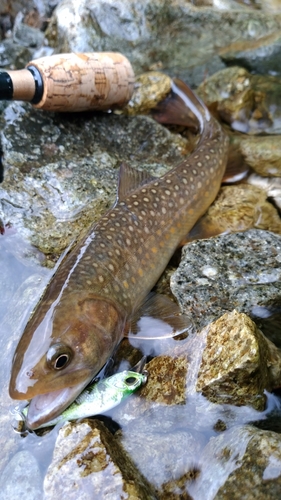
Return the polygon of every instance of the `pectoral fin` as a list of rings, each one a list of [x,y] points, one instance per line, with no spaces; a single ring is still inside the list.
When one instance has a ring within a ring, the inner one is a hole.
[[[185,315],[181,313],[179,306],[167,297],[163,295],[151,293],[139,311],[137,317],[133,318],[131,322],[128,337],[136,339],[157,339],[172,338],[181,335],[187,336],[193,329],[193,324],[191,319]]]
[[[206,239],[223,234],[226,234],[230,231],[226,229],[226,225],[224,221],[215,220],[208,216],[208,214],[203,215],[186,236],[180,243],[180,247],[186,244],[199,239]]]

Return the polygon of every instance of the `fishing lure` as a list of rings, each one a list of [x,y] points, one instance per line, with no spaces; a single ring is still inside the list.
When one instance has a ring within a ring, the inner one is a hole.
[[[135,392],[146,382],[147,376],[146,372],[140,373],[130,370],[126,370],[94,383],[88,386],[64,412],[55,418],[38,426],[37,429],[65,423],[67,421],[79,419],[105,413],[121,403],[126,398]],[[15,409],[16,418],[25,426],[29,404],[21,410]]]

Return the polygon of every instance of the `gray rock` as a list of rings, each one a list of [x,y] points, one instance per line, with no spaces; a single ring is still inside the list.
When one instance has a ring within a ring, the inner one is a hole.
[[[7,68],[22,69],[29,61],[32,58],[33,50],[28,47],[15,42],[11,39],[7,39],[0,43],[0,68]]]
[[[281,288],[280,280],[281,274],[281,262],[280,258],[281,244],[281,237],[266,231],[250,230],[244,233],[230,234],[207,240],[198,241],[187,245],[184,249],[181,263],[171,279],[171,288],[183,311],[191,317],[199,328],[216,319],[226,312],[235,309],[240,312],[244,312],[254,319],[258,317],[257,307],[267,308],[279,300]],[[269,316],[257,322],[264,334],[270,337],[274,341],[278,341],[278,329],[276,325],[270,325]]]
[[[281,67],[281,37],[277,34],[273,37],[271,37],[260,40],[252,46],[246,42],[243,49],[240,45],[240,48],[229,50],[221,55],[222,59],[226,64],[242,66],[252,72],[260,74],[270,74],[281,75],[280,65]]]
[[[86,420],[77,425],[67,424],[60,429],[55,448],[52,462],[44,479],[45,500],[52,500],[61,499],[62,495],[71,500],[95,500],[118,500],[124,498],[131,500],[155,499],[153,490],[137,470],[130,458],[103,424],[98,421]]]
[[[153,69],[161,69],[172,76],[176,75],[195,86],[204,80],[206,74],[210,75],[224,67],[219,55],[220,49],[239,39],[255,39],[274,32],[281,28],[281,19],[280,15],[269,15],[255,11],[244,11],[220,12],[210,8],[200,9],[182,0],[175,2],[167,2],[156,0],[146,0],[140,3],[133,0],[122,1],[104,0],[84,0],[80,2],[63,0],[56,9],[48,29],[47,36],[51,45],[59,51],[86,51],[119,50],[128,57],[137,73]]]
[[[170,168],[181,157],[186,141],[179,136],[173,134],[150,118],[139,116],[130,118],[109,114],[99,114],[55,115],[34,110],[29,104],[11,103],[6,109],[2,117],[3,128],[1,134],[2,146],[4,157],[5,177],[0,189],[0,196],[3,200],[0,216],[6,223],[10,220],[17,221],[17,230],[34,245],[46,254],[59,254],[93,221],[114,202],[117,190],[118,168],[122,160],[138,168],[147,167],[153,174],[160,175]]]
[[[16,17],[13,29],[13,41],[25,47],[29,47],[34,49],[42,46],[44,41],[44,36],[43,32],[38,29],[28,25],[22,22],[24,17],[20,12]]]

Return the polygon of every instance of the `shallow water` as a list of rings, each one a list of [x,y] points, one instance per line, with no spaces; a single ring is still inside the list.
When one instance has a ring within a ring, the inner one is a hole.
[[[231,472],[237,468],[237,455],[242,457],[250,437],[245,433],[237,442],[224,465],[219,461],[214,439],[226,431],[232,440],[232,433],[244,432],[243,425],[254,422],[260,428],[280,432],[281,403],[278,397],[268,393],[268,404],[265,412],[257,412],[251,408],[212,404],[199,394],[189,396],[186,405],[168,406],[158,406],[152,405],[138,416],[134,411],[134,419],[128,422],[124,417],[130,410],[130,405],[142,404],[137,393],[120,406],[107,413],[107,425],[114,430],[120,427],[123,431],[122,441],[143,474],[157,487],[171,479],[170,455],[165,453],[154,463],[159,472],[147,466],[147,461],[143,460],[138,448],[147,449],[158,445],[150,442],[158,436],[163,445],[170,442],[172,433],[173,439],[181,441],[183,456],[178,457],[177,463],[173,460],[173,477],[180,477],[187,464],[194,470],[200,471],[198,479],[190,484],[188,492],[197,499],[211,500]],[[4,236],[0,236],[1,273],[0,290],[1,299],[0,306],[1,350],[6,354],[2,357],[0,385],[1,395],[0,418],[0,441],[3,451],[0,458],[0,491],[7,486],[9,474],[13,474],[16,466],[9,471],[8,464],[20,452],[29,452],[34,459],[33,467],[37,466],[37,491],[43,491],[43,480],[51,459],[58,431],[58,427],[42,435],[30,433],[23,437],[12,429],[13,419],[10,411],[16,404],[8,397],[8,385],[13,353],[30,313],[37,302],[52,273],[42,266],[43,257],[18,234],[7,230]],[[5,499],[11,499],[20,497],[34,499],[33,493],[28,494],[26,484],[19,482]],[[163,344],[157,346],[161,341],[153,341],[152,349],[154,355],[164,351],[176,340],[165,340]],[[150,353],[149,341],[144,341],[141,347],[146,354]],[[123,369],[128,363],[121,358],[119,368]],[[184,454],[187,444],[191,449]]]

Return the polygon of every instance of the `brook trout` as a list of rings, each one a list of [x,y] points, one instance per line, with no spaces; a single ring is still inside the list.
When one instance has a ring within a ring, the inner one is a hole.
[[[31,399],[27,419],[27,426],[32,429],[56,417],[80,394],[102,367],[115,350],[136,311],[140,308],[148,294],[159,278],[176,249],[215,198],[219,189],[227,161],[228,141],[218,122],[211,116],[207,108],[184,83],[177,80],[172,85],[173,98],[163,108],[159,121],[169,121],[168,112],[173,105],[180,110],[179,123],[186,114],[202,134],[194,152],[160,178],[154,178],[145,172],[123,165],[120,170],[118,193],[115,205],[95,224],[91,227],[87,235],[61,263],[27,325],[15,352],[9,390],[13,399]]]

